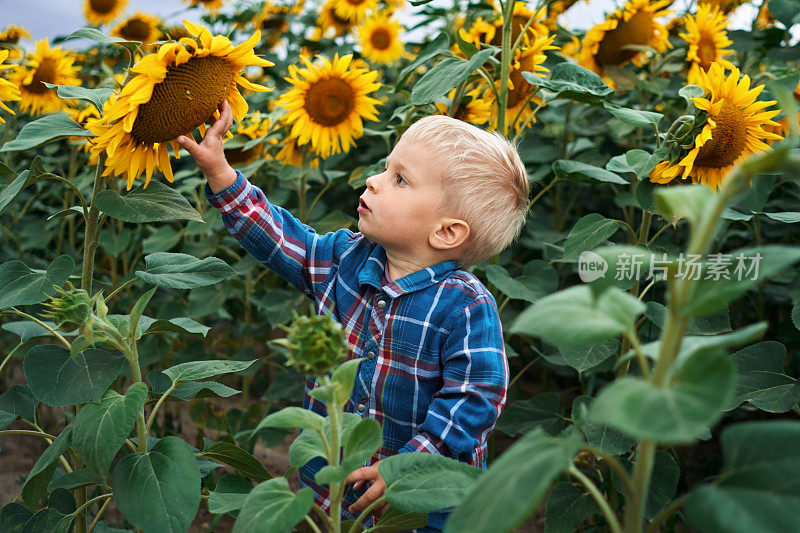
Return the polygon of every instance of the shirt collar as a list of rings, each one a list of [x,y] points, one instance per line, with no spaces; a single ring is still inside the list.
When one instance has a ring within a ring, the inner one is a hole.
[[[359,285],[367,284],[383,291],[392,298],[420,290],[439,282],[444,279],[452,272],[458,268],[457,263],[451,260],[441,262],[404,276],[392,282],[385,286],[381,287],[381,278],[387,262],[385,249],[377,243],[371,251],[369,256],[358,275]]]

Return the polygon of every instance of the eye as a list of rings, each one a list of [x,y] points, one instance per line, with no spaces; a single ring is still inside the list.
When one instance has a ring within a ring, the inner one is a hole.
[[[403,176],[398,174],[399,175],[396,175],[397,182],[399,185],[403,185],[407,183],[404,177]]]

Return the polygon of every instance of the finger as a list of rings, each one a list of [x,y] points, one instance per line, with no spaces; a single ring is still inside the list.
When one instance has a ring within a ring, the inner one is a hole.
[[[374,485],[373,485],[352,505],[348,508],[351,513],[359,512],[364,509],[381,496],[384,490]]]
[[[364,481],[362,480],[358,480],[360,481],[355,482],[353,486],[354,491],[355,490],[361,487],[364,483]]]
[[[184,148],[193,158],[197,157],[201,149],[199,145],[192,139],[184,135],[178,137],[177,141],[180,147]]]
[[[357,481],[365,481],[369,479],[367,467],[360,467],[349,475],[345,480],[345,483],[348,484]]]
[[[211,126],[210,131],[215,135],[221,138],[228,130],[232,125],[232,112],[229,104],[227,100],[223,100],[219,107],[220,115],[217,119]]]

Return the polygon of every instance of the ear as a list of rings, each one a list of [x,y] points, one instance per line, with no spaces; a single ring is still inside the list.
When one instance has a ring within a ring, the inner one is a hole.
[[[470,234],[470,230],[469,226],[465,221],[458,219],[448,219],[441,220],[439,227],[429,235],[429,244],[435,249],[443,250],[455,248],[466,242]]]

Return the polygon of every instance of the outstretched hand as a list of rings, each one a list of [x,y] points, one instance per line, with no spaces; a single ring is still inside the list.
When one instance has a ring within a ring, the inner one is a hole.
[[[386,485],[381,476],[378,470],[378,461],[372,465],[359,468],[348,476],[345,480],[346,484],[354,482],[353,489],[358,489],[368,481],[371,485],[363,495],[352,505],[348,509],[349,512],[356,515],[383,495]],[[370,514],[378,520],[389,505],[388,501],[372,510]]]
[[[219,107],[220,115],[206,131],[204,138],[199,144],[187,136],[179,136],[176,142],[193,157],[199,167],[205,175],[213,192],[218,192],[233,183],[236,179],[236,174],[225,158],[222,139],[232,125],[233,117],[230,105],[227,100],[223,100]]]

